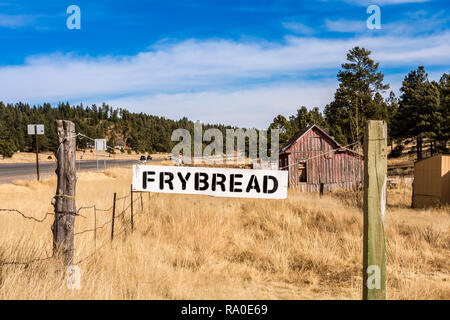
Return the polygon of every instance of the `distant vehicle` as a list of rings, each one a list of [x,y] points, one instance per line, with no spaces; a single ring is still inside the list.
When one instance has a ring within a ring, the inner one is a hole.
[[[140,156],[140,161],[144,163],[146,162],[146,157],[143,155]]]
[[[150,155],[148,155],[146,160],[149,161],[147,160],[152,160],[152,156]]]

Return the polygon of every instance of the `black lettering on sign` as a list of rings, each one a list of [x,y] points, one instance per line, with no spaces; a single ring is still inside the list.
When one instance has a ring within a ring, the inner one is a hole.
[[[260,193],[261,190],[260,189],[259,183],[256,177],[256,175],[251,175],[251,177],[247,187],[246,190],[247,193],[251,191],[253,189],[255,189],[256,192]]]
[[[212,191],[216,191],[216,186],[220,185],[222,191],[224,192],[225,190],[225,185],[226,177],[224,174],[216,173],[218,174],[213,174],[212,179]],[[219,182],[217,178],[220,178],[220,180]]]
[[[164,185],[166,182],[169,186],[169,189],[172,190],[174,189],[173,184],[174,174],[170,172],[160,172],[160,190],[164,190]],[[165,176],[169,177],[167,178],[169,179],[165,179]]]
[[[194,187],[196,191],[204,191],[208,189],[209,185],[208,180],[208,175],[205,173],[200,172],[196,173],[195,174],[195,185]],[[200,183],[204,184],[202,185],[204,186],[200,187]],[[199,179],[202,178],[202,180]]]
[[[154,182],[155,180],[155,179],[147,176],[151,175],[155,175],[155,172],[153,171],[144,171],[143,174],[143,189],[147,189],[147,182]]]
[[[189,171],[184,178],[181,172],[178,172],[177,174],[182,184],[182,190],[186,190],[187,181],[188,181],[191,175],[191,174]]]
[[[242,185],[242,183],[241,181],[237,181],[234,179],[238,179],[243,177],[243,175],[241,174],[231,174],[230,177],[230,192],[242,192],[242,189],[238,188],[235,187],[240,186]]]
[[[263,183],[263,192],[266,193],[274,193],[278,188],[278,180],[273,176],[264,176]],[[271,179],[273,182],[273,188],[270,190],[268,190],[268,179]]]

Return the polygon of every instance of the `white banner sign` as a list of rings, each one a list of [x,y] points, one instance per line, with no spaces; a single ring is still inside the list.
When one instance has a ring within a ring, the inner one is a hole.
[[[106,139],[95,139],[95,150],[106,151]]]
[[[35,128],[36,126],[36,131],[38,135],[43,135],[44,133],[44,125],[40,124],[29,124],[31,125],[27,125],[27,131],[29,135],[34,135],[35,133]]]
[[[191,167],[164,166],[133,165],[133,178],[132,183],[134,191],[141,191],[167,193],[194,194],[224,197],[255,198],[262,198],[283,199],[287,198],[288,178],[288,171],[268,170],[258,170],[215,168]]]

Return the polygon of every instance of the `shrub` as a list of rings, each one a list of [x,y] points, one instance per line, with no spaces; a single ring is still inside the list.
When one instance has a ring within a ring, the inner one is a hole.
[[[389,156],[393,158],[396,158],[402,155],[404,148],[404,146],[399,144],[400,145],[398,145],[390,152]]]

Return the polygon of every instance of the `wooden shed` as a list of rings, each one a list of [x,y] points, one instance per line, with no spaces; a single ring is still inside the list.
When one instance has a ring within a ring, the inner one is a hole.
[[[416,208],[424,207],[432,205],[445,204],[450,204],[450,154],[441,154],[418,161],[414,165],[414,176],[413,189],[412,206]]]
[[[330,191],[339,189],[346,190],[352,190],[362,185],[364,173],[363,168],[363,156],[353,150],[343,147],[330,136],[326,130],[320,128],[316,125],[312,125],[302,129],[289,140],[280,150],[279,163],[280,170],[289,170],[289,186],[304,191],[319,191],[322,182],[324,186],[324,190]]]

